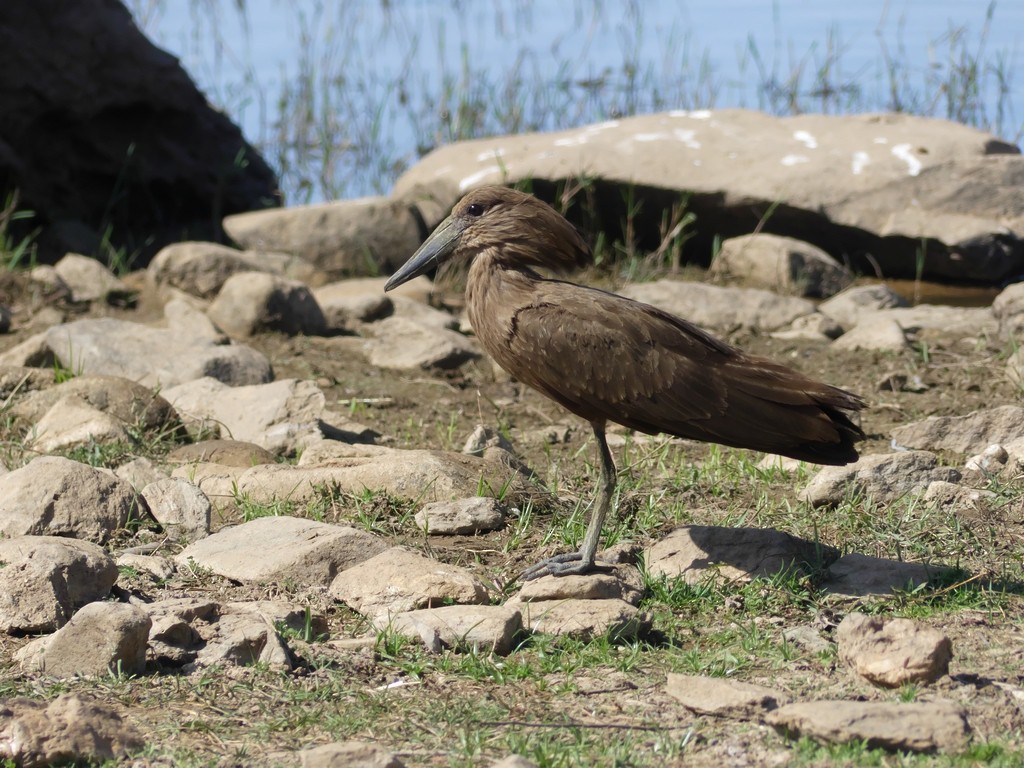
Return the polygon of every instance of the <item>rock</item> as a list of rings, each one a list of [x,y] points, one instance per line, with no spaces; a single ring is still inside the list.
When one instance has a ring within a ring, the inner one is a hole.
[[[11,634],[35,632],[51,632],[65,624],[72,614],[72,609],[66,582],[59,569],[39,560],[28,560],[17,563],[5,563],[0,570],[0,631]]]
[[[47,300],[61,304],[72,301],[71,289],[61,278],[52,264],[40,264],[29,269],[29,278],[34,287],[44,294]]]
[[[388,448],[353,444],[349,457],[333,459],[319,466],[261,465],[233,475],[220,474],[233,483],[237,492],[256,502],[289,499],[296,502],[321,497],[323,487],[336,487],[339,491],[352,493],[383,492],[397,498],[420,502],[445,500],[478,495],[481,491],[496,494],[503,491],[505,500],[541,495],[521,473],[501,463],[450,452]],[[216,492],[197,476],[195,481],[212,499]],[[184,472],[185,478],[195,470],[191,465]]]
[[[104,301],[110,304],[124,305],[133,302],[133,292],[105,266],[95,259],[69,252],[53,266],[59,279],[70,289],[72,301],[79,302]]]
[[[969,337],[995,336],[997,332],[997,324],[988,308],[920,304],[913,307],[900,307],[884,309],[862,316],[858,324],[891,321],[900,326],[906,333],[919,335],[923,332],[932,332],[942,336]]]
[[[1007,339],[1024,337],[1024,282],[1018,282],[1008,286],[999,293],[992,302],[991,311],[998,324],[998,331],[1001,338]]]
[[[40,535],[65,536],[103,543],[132,517],[138,517],[138,508],[134,490],[129,484],[92,467],[57,456],[40,456],[21,468],[0,476],[0,533],[7,536]]]
[[[167,455],[167,461],[184,463],[209,462],[226,466],[247,468],[262,464],[277,464],[277,457],[266,449],[254,443],[239,440],[217,439],[203,441],[178,447]]]
[[[4,37],[0,100],[11,117],[0,130],[0,142],[6,147],[0,173],[19,192],[23,207],[36,213],[28,225],[43,227],[37,241],[43,261],[51,261],[69,251],[95,252],[104,242],[112,250],[141,251],[144,258],[167,242],[197,235],[219,236],[221,216],[277,204],[277,185],[273,172],[222,111],[213,107],[173,56],[156,47],[141,33],[124,4],[96,1],[68,6],[58,0],[8,8],[3,25],[18,32]],[[47,43],[56,38],[64,41],[58,49]],[[97,40],[112,41],[97,47]]]
[[[1006,368],[1007,377],[1011,383],[1020,388],[1024,389],[1024,348],[1019,348],[1007,359]]]
[[[789,473],[797,472],[803,467],[807,466],[806,462],[776,454],[767,454],[758,462],[757,467],[762,470]]]
[[[329,591],[332,596],[372,619],[378,619],[412,610],[439,606],[447,603],[470,604],[486,603],[488,595],[486,588],[468,571],[462,568],[445,564],[399,547],[392,547],[360,563],[341,571],[331,584]]]
[[[142,605],[153,622],[149,635],[149,655],[158,663],[179,666],[195,660],[199,649],[205,646],[206,640],[197,628],[213,624],[217,621],[220,606],[214,601],[189,598],[172,598]],[[207,636],[215,635],[215,628],[205,632]]]
[[[986,490],[971,488],[959,484],[940,481],[930,483],[922,496],[923,501],[932,503],[938,506],[954,506],[962,510],[971,509],[979,510],[984,508],[987,503],[995,504],[998,500],[998,494]]]
[[[52,632],[65,624],[75,608],[106,597],[117,579],[118,571],[112,559],[101,547],[88,542],[56,536],[18,536],[0,541],[0,631],[25,633]]]
[[[15,408],[24,399],[40,391],[52,387],[54,380],[53,370],[41,370],[35,367],[26,367],[7,365],[0,365],[0,397],[13,400],[15,395],[19,396],[20,400],[11,407]],[[41,409],[40,414],[45,411]]]
[[[878,310],[896,307],[907,307],[908,302],[883,283],[852,286],[818,304],[818,311],[836,320],[842,327],[850,329],[857,325],[862,317],[870,315]]]
[[[397,312],[400,305],[406,311],[414,313],[417,309],[430,310],[426,314],[446,317],[449,325],[445,327],[453,328],[454,318],[449,313],[427,306],[434,292],[434,286],[428,277],[421,276],[404,283],[385,294],[384,289],[389,277],[352,277],[328,283],[314,288],[314,294],[322,307],[338,299],[347,298],[382,296],[390,299]]]
[[[556,577],[550,575],[525,582],[522,586],[518,595],[518,600],[529,603],[553,600],[573,599],[590,600],[622,600],[633,605],[638,605],[643,594],[643,583],[635,566],[615,567],[612,573],[599,572],[581,575],[569,575]]]
[[[833,349],[840,350],[855,351],[862,350],[866,351],[897,352],[911,348],[905,331],[897,322],[883,318],[864,319],[833,342]]]
[[[1024,162],[1017,147],[974,129],[944,121],[904,115],[801,115],[779,118],[748,110],[677,111],[612,120],[562,131],[501,136],[453,143],[432,151],[396,181],[393,197],[416,204],[428,228],[433,228],[461,195],[484,184],[512,184],[529,179],[538,191],[557,188],[560,183],[585,175],[607,200],[622,198],[627,187],[649,216],[633,218],[633,237],[658,243],[662,216],[686,192],[690,208],[699,212],[695,236],[708,243],[717,232],[751,232],[763,211],[772,211],[770,226],[775,234],[797,237],[813,232],[814,244],[838,258],[848,253],[856,270],[894,277],[999,282],[1024,271],[1024,254],[1012,223],[1022,210],[1017,194],[1024,176]],[[626,220],[625,205],[603,213],[606,221]],[[930,245],[923,267],[917,256],[923,239]]]
[[[221,612],[216,622],[214,636],[203,637],[202,647],[197,652],[195,662],[198,666],[211,666],[229,664],[240,666],[248,666],[261,663],[273,668],[288,670],[292,668],[291,656],[287,646],[281,638],[273,624],[257,613],[243,612]]]
[[[44,330],[52,326],[65,322],[66,318],[66,313],[57,307],[53,306],[46,306],[40,308],[32,314],[27,323],[26,328],[32,330]]]
[[[587,167],[592,178],[679,191],[679,168],[687,168],[687,188],[701,195],[725,192],[750,205],[750,200],[779,201],[809,209],[836,204],[862,191],[876,189],[952,159],[1015,151],[1012,146],[995,140],[988,134],[951,123],[906,115],[858,115],[838,117],[808,114],[780,119],[754,111],[733,109],[665,112],[616,120],[561,131],[498,137],[450,144],[431,152],[397,181],[394,193],[398,198],[430,188],[441,211],[449,211],[456,199],[469,190],[490,183],[513,183],[526,179],[556,181]],[[910,158],[892,149],[903,144],[920,149]],[[866,150],[858,163],[849,163],[856,147]],[[832,161],[832,157],[843,157],[841,166]],[[439,219],[426,221],[432,228]]]
[[[390,298],[384,294],[378,284],[366,285],[366,281],[353,280],[333,283],[314,289],[314,296],[324,315],[326,328],[331,332],[358,333],[366,323],[377,321],[392,314],[395,306]],[[348,286],[350,282],[359,283],[358,287]]]
[[[769,688],[729,679],[669,673],[666,692],[694,713],[743,719],[761,719],[765,713],[785,704],[788,697]]]
[[[126,481],[137,491],[156,481],[165,479],[169,476],[148,458],[140,456],[129,461],[115,468],[114,475],[120,479]]]
[[[168,300],[164,306],[164,318],[169,330],[184,337],[199,340],[216,345],[222,345],[231,343],[229,337],[211,321],[202,308],[194,305],[191,301],[179,297],[175,297]]]
[[[26,445],[36,452],[45,454],[82,445],[120,442],[127,444],[132,441],[124,424],[112,416],[94,408],[79,396],[69,395],[60,399],[39,419],[26,436]]]
[[[869,616],[859,613],[849,613],[836,629],[839,658],[867,680],[879,686],[894,688],[910,683],[929,684],[947,674],[952,656],[952,643],[943,633],[909,619]]]
[[[12,407],[11,412],[21,420],[32,423],[39,421],[61,399],[76,398],[98,411],[108,415],[121,424],[141,429],[147,432],[159,432],[169,435],[177,434],[181,428],[181,421],[171,404],[160,394],[152,389],[122,377],[101,375],[84,375],[77,376],[50,388],[28,394]]]
[[[183,337],[175,332],[111,318],[79,320],[50,328],[44,335],[45,343],[62,366],[79,374],[94,374],[118,376],[133,380],[144,386],[165,388],[207,376],[234,386],[263,383],[272,379],[271,367],[265,356],[247,346],[215,344],[203,339]]]
[[[771,332],[787,327],[800,317],[813,314],[816,310],[812,302],[801,298],[781,296],[767,290],[742,288],[726,288],[699,283],[670,280],[660,280],[653,282],[627,285],[620,291],[621,295],[652,305],[686,319],[702,328],[725,333],[743,329]]]
[[[837,505],[845,499],[856,496],[873,499],[878,502],[886,502],[911,493],[918,494],[923,493],[930,483],[937,480],[955,482],[960,479],[960,473],[955,468],[938,466],[936,454],[925,451],[903,451],[892,453],[862,456],[855,464],[823,467],[800,493],[798,497],[816,507]]]
[[[964,709],[955,703],[942,701],[922,703],[898,703],[843,701],[812,701],[785,705],[766,716],[768,723],[790,738],[808,737],[820,743],[837,743],[864,742],[866,747],[929,753],[956,753],[965,748],[971,732]]]
[[[415,516],[415,522],[419,528],[432,535],[466,535],[500,529],[504,525],[505,507],[493,497],[472,497],[466,499],[427,503]]]
[[[171,538],[192,541],[210,535],[212,507],[209,499],[196,485],[180,478],[168,478],[149,484],[142,489],[141,494],[154,518]]]
[[[328,586],[339,572],[352,567],[387,549],[387,544],[377,537],[350,527],[327,524],[293,517],[279,516],[259,518],[236,526],[223,529],[208,537],[192,543],[175,557],[177,563],[190,567],[197,566],[234,581],[264,583],[287,581],[310,586]]]
[[[798,625],[783,630],[782,635],[785,641],[803,649],[809,653],[815,654],[828,653],[835,647],[833,643],[823,637],[814,625]]]
[[[437,309],[427,304],[427,298],[419,299],[404,295],[396,295],[396,292],[401,290],[410,284],[404,284],[388,294],[391,297],[394,309],[394,316],[415,322],[428,328],[454,330],[463,333],[459,320],[449,312]]]
[[[227,279],[208,310],[208,315],[213,322],[232,337],[246,337],[264,332],[279,332],[291,335],[324,335],[326,327],[324,316],[309,288],[301,282],[258,272],[241,272],[233,275]]]
[[[147,269],[147,275],[157,287],[173,287],[200,299],[213,299],[231,276],[243,272],[260,272],[283,276],[289,271],[289,263],[293,258],[283,254],[242,251],[212,242],[174,242],[160,250],[153,258]]]
[[[1005,405],[973,412],[964,416],[932,417],[893,429],[893,439],[899,445],[906,448],[934,451],[948,451],[967,455],[983,452],[990,444],[1008,442],[1024,434],[1024,406]]]
[[[570,637],[586,640],[605,635],[616,641],[633,639],[649,625],[649,619],[634,606],[620,599],[566,599],[528,602],[510,600],[505,604],[520,609],[524,626],[535,633]]]
[[[405,764],[394,754],[375,744],[356,741],[348,741],[328,744],[302,750],[299,754],[301,768],[404,768]]]
[[[237,510],[238,500],[243,499],[247,502],[260,503],[261,499],[255,499],[249,494],[241,495],[238,488],[238,479],[247,471],[243,468],[205,462],[194,462],[180,465],[172,470],[171,477],[184,479],[196,485],[210,500],[215,510],[222,511],[228,509]],[[277,498],[269,496],[266,500],[269,504]],[[314,499],[314,493],[310,491],[307,498]]]
[[[454,331],[429,327],[407,318],[395,316],[387,318],[367,327],[374,337],[368,343],[368,356],[371,364],[380,367],[404,370],[448,370],[456,368],[468,361],[478,359],[481,355],[473,341]]]
[[[748,287],[762,288],[785,294],[816,298],[830,297],[852,283],[853,275],[823,250],[801,240],[764,233],[726,238],[708,271],[712,275],[735,280]]]
[[[556,445],[569,443],[578,429],[576,425],[562,424],[552,424],[552,425],[535,428],[520,433],[518,439],[531,444],[542,445]]]
[[[25,367],[46,368],[51,369],[47,373],[52,384],[52,370],[58,360],[47,342],[47,331],[43,331],[8,349],[0,354],[0,365],[7,367]]]
[[[8,698],[0,702],[0,759],[25,768],[32,768],[70,763],[97,763],[116,760],[121,761],[143,748],[144,740],[135,727],[122,719],[116,709],[76,694],[65,693],[48,702],[22,697]]]
[[[965,472],[969,473],[981,479],[1000,473],[1007,465],[1010,459],[1010,455],[1004,446],[998,443],[993,443],[985,448],[982,452],[968,458],[964,465]]]
[[[922,379],[920,375],[895,372],[891,372],[883,376],[876,385],[876,389],[881,392],[907,392],[920,393],[925,392],[930,388]]]
[[[168,558],[160,556],[145,555],[130,553],[119,555],[116,561],[118,569],[130,569],[134,571],[148,574],[158,581],[166,581],[176,574],[177,570],[173,562]]]
[[[209,376],[164,390],[164,395],[184,418],[203,430],[215,425],[234,440],[253,443],[277,454],[291,454],[308,442],[322,439],[321,418],[324,414],[325,396],[313,381],[288,379],[245,386],[228,386]]]
[[[139,675],[145,672],[146,646],[152,622],[147,614],[136,606],[121,603],[93,602],[83,607],[61,628],[53,634],[34,641],[23,647],[15,656],[24,670],[40,672],[50,677],[65,678],[79,676],[93,677],[114,674]]]
[[[223,604],[220,609],[222,613],[245,613],[257,615],[276,627],[282,627],[297,633],[304,634],[308,633],[315,639],[328,634],[329,628],[327,618],[310,607],[311,606],[280,600],[252,600],[250,601],[236,601]]]
[[[274,623],[301,631],[305,629],[306,610],[293,604],[268,601],[223,604],[191,598],[173,598],[147,604],[142,607],[152,617],[153,625],[150,635],[150,652],[153,659],[163,664],[205,667],[224,664],[246,666],[261,663],[277,668],[292,669],[291,656]],[[314,632],[325,629],[324,618],[311,614],[310,625]]]
[[[375,444],[382,435],[372,427],[351,418],[348,410],[342,411],[336,411],[328,408],[323,411],[319,424],[319,429],[324,439],[318,441],[314,438],[308,444],[303,446],[302,455],[318,446],[323,447],[326,452],[332,451],[336,443],[351,444]],[[385,397],[380,399],[381,404],[387,405],[391,402],[391,398]],[[330,385],[330,380],[318,379],[318,384]]]
[[[394,272],[423,241],[425,233],[408,205],[380,197],[367,197],[356,200],[342,200],[316,205],[290,207],[286,209],[259,211],[226,217],[222,224],[232,239],[247,248],[282,251],[300,256],[333,278],[357,275],[374,275]]]
[[[818,341],[827,342],[838,338],[844,333],[843,328],[830,317],[819,312],[808,315],[803,315],[795,319],[787,329],[770,333],[773,338]]]
[[[853,553],[843,556],[829,566],[826,577],[820,584],[821,591],[839,596],[856,597],[872,595],[890,595],[897,590],[912,592],[921,586],[929,584],[945,573],[947,569],[919,563],[907,563]]]
[[[758,577],[768,578],[795,568],[818,568],[838,557],[838,550],[814,542],[806,541],[773,529],[716,527],[712,526],[683,526],[674,530],[646,551],[645,560],[648,574],[655,577],[682,578],[687,584],[696,584],[711,575],[730,581],[738,579],[747,580]]]
[[[488,448],[499,448],[514,456],[515,452],[514,447],[500,431],[481,425],[477,425],[464,444],[462,451],[466,455],[483,456]]]
[[[998,142],[996,151],[948,158],[944,161],[934,156],[921,165],[919,173],[907,174],[891,183],[855,194],[826,209],[829,216],[882,237],[873,256],[883,274],[892,277],[921,278],[938,282],[1002,284],[1022,273],[1018,238],[1020,211],[1017,194],[1024,172],[1018,149]],[[923,242],[926,249],[923,262],[920,257]],[[1003,153],[1007,147],[1013,154]]]
[[[446,649],[465,650],[469,649],[475,652],[505,655],[513,651],[515,638],[522,628],[522,618],[520,612],[513,607],[484,605],[451,605],[380,616],[374,620],[375,628],[379,631],[389,630],[410,638],[422,640],[429,651],[438,653]]]

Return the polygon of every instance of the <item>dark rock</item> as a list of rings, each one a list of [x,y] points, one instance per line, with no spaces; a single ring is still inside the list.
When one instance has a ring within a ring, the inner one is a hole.
[[[224,114],[211,107],[174,57],[152,45],[135,25],[129,11],[118,0],[41,1],[4,3],[0,9],[0,96],[4,117],[0,129],[0,193],[19,188],[21,206],[37,215],[25,223],[26,233],[41,226],[40,256],[52,261],[70,251],[94,254],[107,234],[113,247],[150,255],[163,245],[187,234],[204,239],[221,239],[220,218],[225,215],[278,204],[276,179],[268,166]]]

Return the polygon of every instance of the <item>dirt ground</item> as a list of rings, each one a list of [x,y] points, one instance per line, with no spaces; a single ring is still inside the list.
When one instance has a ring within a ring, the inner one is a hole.
[[[806,584],[735,585],[670,593],[648,592],[641,607],[653,618],[651,632],[634,642],[527,640],[505,660],[427,652],[383,637],[373,647],[351,650],[335,642],[366,633],[364,620],[325,596],[278,585],[242,586],[211,576],[182,576],[163,582],[125,573],[119,586],[147,600],[189,595],[233,600],[281,597],[307,603],[329,618],[329,638],[290,640],[299,662],[292,673],[250,667],[195,671],[159,670],[145,678],[55,683],[23,676],[13,666],[0,670],[0,695],[50,696],[71,689],[120,705],[151,744],[138,765],[295,765],[294,750],[331,741],[359,739],[377,742],[400,755],[406,765],[485,765],[516,750],[541,765],[1024,765],[1024,666],[1020,651],[1024,644],[1024,478],[1011,479],[1000,485],[1001,503],[954,512],[935,529],[911,519],[915,508],[867,510],[885,521],[841,521],[801,506],[794,498],[806,478],[758,477],[730,451],[681,441],[658,450],[632,440],[615,450],[622,488],[615,531],[645,546],[681,522],[770,525],[801,535],[820,530],[824,542],[848,551],[910,560],[925,552],[961,569],[962,581],[931,593],[871,602],[867,610],[919,618],[951,636],[955,657],[948,677],[927,688],[883,692],[857,679],[831,654],[794,648],[781,639],[782,628],[810,624],[826,637],[852,605],[832,602]],[[547,536],[553,525],[589,499],[597,472],[588,426],[495,369],[487,358],[445,375],[401,373],[370,367],[356,337],[311,338],[264,335],[247,342],[270,357],[277,378],[296,377],[318,381],[332,409],[348,413],[397,448],[459,449],[478,423],[505,431],[522,458],[557,497],[537,513],[523,540],[509,547],[510,529],[482,536],[423,540],[400,505],[381,504],[381,528],[401,542],[470,568],[487,583],[509,590],[521,568],[567,546]],[[1020,402],[1021,394],[1003,375],[1008,344],[997,339],[961,339],[931,333],[918,338],[916,349],[899,354],[837,352],[820,343],[784,341],[746,333],[729,341],[867,397],[865,454],[888,451],[892,427],[934,415],[962,415],[978,409]],[[975,745],[962,757],[917,757],[787,740],[765,726],[692,716],[664,692],[666,674],[671,671],[726,675],[780,689],[795,699],[846,698],[896,701],[951,699],[967,706]],[[148,320],[159,314],[150,296],[137,308],[100,311],[127,319]],[[894,391],[881,385],[892,373],[920,377],[924,391]],[[886,532],[905,530],[917,549],[903,553]],[[537,434],[564,425],[562,442],[546,442]],[[0,638],[3,656],[24,641]],[[342,503],[335,511],[339,522],[352,516]],[[4,342],[7,348],[27,335],[19,331]],[[629,526],[646,509],[643,525]],[[230,510],[216,524],[234,521]]]

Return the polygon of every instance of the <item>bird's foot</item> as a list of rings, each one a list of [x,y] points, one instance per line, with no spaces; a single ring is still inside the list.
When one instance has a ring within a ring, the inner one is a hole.
[[[573,552],[554,556],[546,559],[526,569],[520,576],[521,581],[529,581],[548,575],[559,577],[570,575],[581,575],[604,569],[592,560],[584,561],[581,552]]]

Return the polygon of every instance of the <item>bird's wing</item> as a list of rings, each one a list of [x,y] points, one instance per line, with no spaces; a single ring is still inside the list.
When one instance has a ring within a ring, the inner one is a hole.
[[[733,350],[691,325],[637,302],[595,290],[561,291],[556,295],[542,295],[516,311],[508,343],[513,375],[588,419],[601,418],[627,424],[659,405],[670,405],[676,420],[703,420],[725,407],[725,391],[715,376],[702,375],[709,364],[716,364]]]
[[[805,453],[803,446],[841,444],[848,423],[835,409],[862,407],[857,397],[818,382],[770,360],[748,356],[681,319],[650,306],[601,291],[559,283],[516,311],[505,360],[498,360],[518,378],[588,420],[606,419],[649,433],[664,432],[695,439],[794,455]]]

